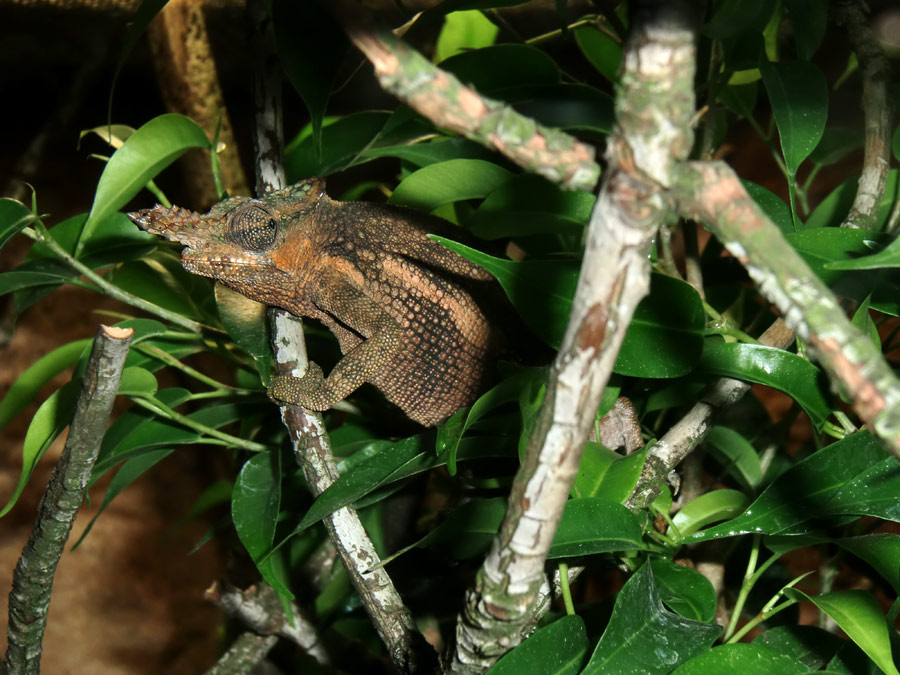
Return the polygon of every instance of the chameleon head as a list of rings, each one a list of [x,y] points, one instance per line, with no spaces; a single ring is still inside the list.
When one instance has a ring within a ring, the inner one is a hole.
[[[314,210],[324,192],[321,180],[312,179],[256,199],[233,197],[218,203],[205,215],[176,206],[167,208],[160,205],[128,214],[129,218],[142,229],[187,246],[182,252],[182,264],[190,272],[216,279],[253,299],[270,304],[279,304],[280,298],[260,297],[260,292],[267,288],[270,295],[274,289],[290,287],[287,277],[278,281],[292,272],[279,261],[278,250],[288,237],[293,225]]]

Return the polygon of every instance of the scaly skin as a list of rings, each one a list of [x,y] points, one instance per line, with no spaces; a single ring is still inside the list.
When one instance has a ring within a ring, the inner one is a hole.
[[[177,207],[145,209],[128,215],[140,228],[186,245],[182,253],[182,263],[188,271],[218,280],[251,299],[321,321],[336,335],[344,356],[326,378],[315,363],[302,378],[274,377],[269,392],[274,399],[321,411],[326,410],[369,381],[417,423],[432,426],[475,399],[485,385],[488,361],[497,354],[500,342],[483,309],[495,287],[489,273],[425,236],[426,232],[454,236],[451,224],[426,214],[375,203],[333,201],[325,194],[322,180],[310,179],[258,199],[235,197],[220,202],[204,215]]]

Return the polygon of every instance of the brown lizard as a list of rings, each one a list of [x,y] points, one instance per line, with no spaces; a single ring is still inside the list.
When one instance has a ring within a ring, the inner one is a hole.
[[[483,269],[428,238],[425,233],[440,233],[454,239],[453,226],[438,218],[414,211],[377,203],[336,201],[329,198],[320,179],[310,179],[258,199],[235,197],[220,202],[205,215],[181,208],[159,206],[129,214],[130,219],[143,229],[183,244],[182,263],[188,271],[216,279],[251,299],[321,321],[337,337],[343,356],[326,378],[314,362],[302,378],[275,376],[268,392],[275,399],[323,412],[368,381],[417,423],[432,426],[475,399],[489,377],[488,362],[498,354],[504,341],[484,311],[497,289],[492,277]]]

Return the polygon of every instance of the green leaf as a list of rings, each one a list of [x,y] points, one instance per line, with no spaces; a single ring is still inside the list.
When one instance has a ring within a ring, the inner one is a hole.
[[[617,83],[622,59],[622,46],[607,34],[593,26],[579,26],[573,32],[578,46],[585,58],[609,81],[613,83]]]
[[[836,635],[815,626],[799,625],[785,625],[772,628],[762,633],[753,640],[753,644],[764,646],[799,662],[811,670],[817,670],[823,667],[835,654],[844,641]]]
[[[768,218],[785,234],[793,232],[793,223],[790,208],[783,200],[774,193],[766,188],[746,180],[741,181],[748,193],[753,199],[762,209]]]
[[[273,542],[280,509],[281,491],[281,465],[279,452],[255,454],[244,464],[234,484],[231,507],[232,517],[238,536],[264,578],[277,592],[286,612],[290,617],[289,600],[294,597],[287,586],[286,575],[279,555],[269,555]]]
[[[589,645],[585,627],[583,620],[578,615],[569,615],[561,618],[531,635],[520,645],[506,654],[492,667],[487,671],[491,675],[518,675],[522,673],[539,673],[543,675],[574,675],[579,672]]]
[[[818,145],[824,131],[828,108],[828,87],[824,75],[818,67],[806,61],[797,61],[782,63],[760,63],[760,71],[769,96],[778,130],[786,165],[790,174],[795,175],[798,167]]]
[[[152,396],[156,394],[158,387],[156,379],[152,373],[144,368],[136,367],[127,367],[123,370],[118,395],[131,396]]]
[[[900,267],[900,237],[891,242],[888,246],[877,252],[859,258],[842,260],[826,263],[825,267],[829,270],[868,270]]]
[[[464,138],[455,138],[439,137],[403,145],[394,145],[370,147],[365,149],[360,153],[360,157],[370,158],[385,157],[396,157],[419,167],[455,159],[476,159],[489,161],[495,157],[491,152],[479,144]]]
[[[578,471],[571,490],[574,497],[581,498],[601,496],[623,504],[631,495],[643,468],[646,451],[635,452],[624,456],[606,448],[598,442],[586,441]]]
[[[507,99],[506,94],[509,90],[528,86],[557,84],[560,80],[559,69],[553,60],[544,52],[534,47],[518,44],[501,44],[473,51],[463,52],[447,59],[441,63],[441,69],[453,74],[464,83],[473,86],[482,94]]]
[[[844,182],[819,203],[805,223],[805,229],[826,228],[837,228],[847,216],[853,203],[858,187],[858,177],[853,177]],[[885,190],[878,204],[878,213],[876,221],[877,229],[883,229],[889,217],[894,200],[898,190],[898,180],[900,180],[900,169],[891,169],[888,173]],[[868,232],[869,239],[876,239],[876,232]],[[856,231],[865,234],[867,231]]]
[[[616,600],[610,621],[582,675],[604,675],[610,673],[621,675],[651,675],[668,673],[682,663],[707,650],[722,632],[718,625],[687,619],[665,609],[660,600],[650,565],[645,563],[626,583]]]
[[[643,548],[641,527],[635,514],[622,505],[609,499],[598,498],[569,499],[566,505],[547,558],[551,559],[595,554],[597,553],[639,549]]]
[[[831,412],[825,379],[821,370],[805,359],[787,351],[761,345],[722,342],[715,340],[707,340],[698,368],[709,373],[760,384],[764,384],[787,394],[796,400],[817,426],[821,426]]]
[[[709,580],[697,571],[663,558],[652,558],[650,563],[661,599],[668,607],[682,616],[706,623],[711,623],[715,617],[717,602],[716,592]]]
[[[744,511],[750,500],[747,496],[735,490],[721,489],[706,493],[685,504],[673,518],[673,525],[681,537],[686,537],[713,523],[732,518]]]
[[[581,236],[588,221],[596,198],[586,191],[565,190],[541,177],[529,174],[520,174],[503,183],[487,196],[475,212],[465,223],[466,228],[480,238],[491,239],[528,236],[538,234],[574,234]]]
[[[900,592],[900,535],[885,533],[874,534],[836,539],[835,543],[871,565],[893,588],[896,592]]]
[[[867,432],[861,431],[827,447],[799,462],[782,474],[738,517],[685,538],[685,542],[694,542],[752,533],[777,534],[798,534],[803,532],[804,524],[818,522],[835,516],[858,515],[872,515],[891,520],[900,520],[900,509],[895,501],[900,485],[900,467]]]
[[[327,103],[340,68],[345,59],[349,46],[344,32],[327,9],[317,3],[300,3],[289,0],[274,0],[271,9],[278,52],[288,78],[306,105],[311,118],[313,155],[321,159],[324,145],[322,135],[322,124]]]
[[[756,644],[737,643],[716,646],[711,650],[692,659],[673,672],[678,675],[707,675],[711,673],[741,673],[741,675],[799,675],[807,670],[802,664],[767,647]]]
[[[485,197],[511,177],[511,172],[493,163],[480,160],[456,159],[425,166],[406,177],[397,187],[389,199],[389,203],[407,206],[425,211],[431,211],[443,204],[470,199]]]
[[[810,2],[803,0],[785,0],[786,9],[791,22],[793,36],[799,58],[807,61],[811,59],[821,44],[827,26],[828,10],[827,3],[817,2]]]
[[[0,513],[0,517],[6,515],[16,503],[31,476],[36,465],[49,446],[70,423],[74,411],[75,403],[81,388],[81,380],[73,380],[58,389],[45,400],[33,417],[27,430],[22,450],[23,462],[19,480],[13,493]]]
[[[450,12],[445,17],[444,23],[438,36],[435,49],[435,62],[439,63],[451,56],[468,50],[486,47],[493,44],[499,31],[498,27],[489,20],[478,10]]]
[[[88,338],[75,341],[59,347],[32,364],[25,372],[21,374],[8,390],[0,403],[0,427],[5,426],[33,401],[41,387],[57,375],[73,365],[91,347],[92,339]]]
[[[891,145],[894,158],[900,161],[900,125],[898,125],[892,137],[892,143]]]
[[[864,134],[855,129],[839,126],[828,126],[825,131],[819,143],[809,157],[815,164],[826,166],[835,164],[856,149],[863,146]]]
[[[287,183],[293,183],[302,179],[315,176],[324,177],[342,170],[355,163],[358,157],[372,144],[391,117],[390,113],[382,111],[365,111],[339,118],[323,127],[321,152],[317,152],[314,136],[301,133],[285,148],[285,157],[284,161]]]
[[[881,341],[877,327],[869,311],[870,299],[867,297],[857,308],[851,320],[852,325],[869,338],[879,351],[881,350]]]
[[[262,359],[266,367],[265,372],[268,376],[268,367],[272,351],[269,340],[265,305],[254,301],[218,282],[214,289],[217,306],[222,324],[232,339],[246,352],[255,359]]]
[[[747,2],[743,0],[724,0],[708,22],[703,26],[702,31],[704,35],[718,39],[730,38],[741,32],[762,32],[773,12],[775,5],[774,0],[765,0],[758,2]]]
[[[164,114],[151,120],[135,131],[112,156],[105,166],[97,187],[91,210],[76,248],[76,255],[80,254],[85,242],[89,240],[97,223],[122,207],[144,187],[158,173],[191,148],[209,149],[209,141],[201,128],[189,118],[176,114]]]
[[[714,426],[709,432],[706,438],[707,445],[713,449],[714,453],[720,455],[722,462],[744,487],[754,490],[762,484],[762,469],[759,457],[752,445],[742,436],[732,429],[722,426]]]
[[[842,630],[888,675],[899,675],[892,658],[888,625],[876,599],[868,591],[837,591],[816,596],[810,596],[794,588],[784,591],[788,596],[798,600],[806,600],[812,602],[823,612],[833,619]]]
[[[0,248],[2,248],[9,240],[32,222],[34,217],[30,210],[25,205],[18,201],[7,198],[0,198]]]

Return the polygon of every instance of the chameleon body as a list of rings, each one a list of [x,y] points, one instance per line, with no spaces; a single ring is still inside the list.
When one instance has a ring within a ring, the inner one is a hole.
[[[326,410],[368,381],[415,421],[429,427],[475,399],[486,382],[489,361],[496,356],[502,342],[484,310],[497,290],[491,276],[478,266],[428,238],[425,233],[453,234],[451,224],[426,214],[382,204],[332,201],[325,193],[322,180],[310,179],[258,199],[239,197],[223,200],[204,215],[177,207],[145,209],[128,215],[140,228],[186,245],[181,261],[189,272],[211,277],[254,300],[321,321],[337,337],[343,356],[326,378],[314,363],[302,378],[275,376],[269,390],[273,398],[315,410]]]

